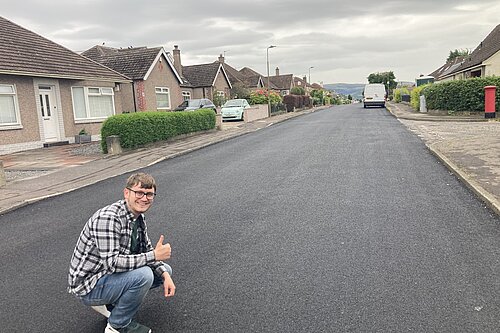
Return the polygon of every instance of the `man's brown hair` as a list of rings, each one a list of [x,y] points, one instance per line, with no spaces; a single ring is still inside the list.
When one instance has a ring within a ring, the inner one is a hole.
[[[140,185],[140,187],[145,189],[149,189],[153,188],[156,192],[156,184],[154,179],[151,175],[144,173],[135,173],[137,174],[133,174],[128,178],[126,186],[127,188],[131,188],[137,185]]]

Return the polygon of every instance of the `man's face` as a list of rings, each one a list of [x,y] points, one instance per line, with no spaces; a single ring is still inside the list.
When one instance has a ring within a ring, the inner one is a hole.
[[[140,215],[141,213],[145,213],[150,207],[153,203],[155,190],[152,188],[148,189],[142,188],[140,183],[130,188],[124,188],[124,197],[126,202],[129,209],[134,215],[136,217]],[[147,197],[150,196],[150,198]]]

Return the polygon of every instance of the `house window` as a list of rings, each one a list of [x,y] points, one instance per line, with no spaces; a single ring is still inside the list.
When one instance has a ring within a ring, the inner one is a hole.
[[[191,98],[191,93],[188,91],[182,91],[182,96],[184,101],[186,100],[190,100]]]
[[[224,91],[217,91],[217,95],[220,97],[225,97],[225,95]]]
[[[156,93],[157,109],[170,109],[170,99],[169,88],[163,87],[156,87],[155,90]]]
[[[14,85],[0,85],[0,126],[5,125],[19,125],[19,118],[20,120],[16,91]]]
[[[113,88],[95,87],[72,87],[73,107],[75,118],[75,120],[92,119],[102,119],[114,115],[115,111],[114,102],[114,95]]]

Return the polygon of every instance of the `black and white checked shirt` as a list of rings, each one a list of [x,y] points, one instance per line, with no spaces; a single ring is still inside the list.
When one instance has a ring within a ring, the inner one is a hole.
[[[99,279],[106,274],[118,273],[132,270],[147,265],[151,267],[156,274],[160,275],[168,270],[163,262],[155,260],[152,246],[147,233],[147,228],[142,214],[137,220],[138,226],[138,246],[139,254],[131,254],[131,242],[132,224],[135,220],[132,213],[128,210],[125,200],[121,200],[97,211],[86,223],[79,237],[71,259],[68,280],[69,284],[68,292],[81,296],[85,295],[93,289]]]

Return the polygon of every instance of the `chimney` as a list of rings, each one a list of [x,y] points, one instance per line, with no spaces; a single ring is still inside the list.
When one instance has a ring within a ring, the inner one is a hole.
[[[174,67],[180,76],[182,76],[182,66],[181,61],[180,50],[178,49],[178,45],[174,45],[173,55],[174,61]]]
[[[307,85],[307,76],[304,75],[303,80]]]
[[[225,59],[223,55],[221,53],[218,59],[219,62],[223,64],[224,64]]]
[[[275,73],[276,71],[276,76],[279,76],[279,67],[276,67]]]

